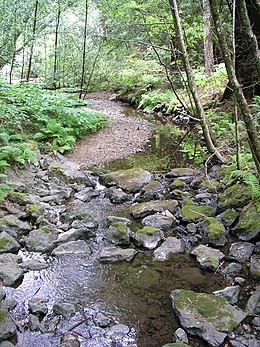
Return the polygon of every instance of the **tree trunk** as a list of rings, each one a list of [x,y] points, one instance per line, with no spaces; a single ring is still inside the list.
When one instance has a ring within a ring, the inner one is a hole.
[[[243,93],[242,87],[239,83],[237,79],[234,66],[227,43],[225,33],[221,22],[219,12],[220,14],[218,0],[210,0],[210,6],[219,44],[225,64],[229,80],[229,83],[232,89],[243,118],[246,128],[249,142],[253,157],[259,174],[260,174],[260,144],[258,138],[258,134],[252,118],[248,104]]]
[[[205,142],[209,153],[213,154],[222,162],[226,161],[215,147],[212,140],[209,127],[206,116],[199,97],[196,84],[194,75],[190,64],[188,55],[187,50],[185,44],[184,37],[181,25],[180,20],[177,2],[176,0],[169,0],[172,16],[174,22],[175,28],[178,44],[179,49],[181,52],[181,56],[187,78],[188,83],[194,102],[197,114],[197,118],[199,118],[202,129]]]
[[[84,37],[83,50],[82,63],[82,67],[81,84],[81,90],[79,96],[80,100],[81,99],[83,91],[83,87],[85,80],[85,69],[86,51],[86,47],[87,33],[88,15],[88,0],[86,0],[85,5],[85,14],[84,31]]]
[[[211,24],[211,15],[210,11],[209,0],[202,0],[203,13],[204,17],[204,59],[206,76],[209,77],[211,76],[213,69],[214,62],[213,49],[212,35]]]
[[[58,42],[59,28],[61,12],[60,0],[58,0],[58,10],[56,19],[55,38],[54,54],[54,58],[53,77],[53,86],[55,90],[57,87],[57,81],[58,61]]]
[[[33,52],[35,39],[36,33],[37,15],[38,9],[38,5],[39,1],[37,0],[35,2],[35,5],[34,18],[33,25],[32,40],[30,53],[28,67],[27,76],[26,81],[28,82],[30,77],[32,62]]]

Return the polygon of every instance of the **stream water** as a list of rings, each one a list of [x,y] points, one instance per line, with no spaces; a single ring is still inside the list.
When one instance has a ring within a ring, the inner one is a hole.
[[[136,346],[141,347],[160,347],[167,343],[174,341],[174,332],[179,325],[171,307],[170,294],[173,289],[182,288],[210,293],[223,287],[223,277],[216,274],[199,269],[195,260],[188,255],[179,254],[164,262],[154,261],[150,251],[140,252],[131,263],[102,264],[98,262],[97,255],[104,245],[102,235],[106,226],[105,221],[108,215],[127,215],[126,205],[114,205],[101,195],[85,205],[86,211],[95,215],[100,222],[96,238],[89,241],[91,245],[92,253],[89,257],[72,255],[54,257],[26,252],[20,254],[25,259],[41,259],[50,264],[49,268],[39,271],[30,271],[25,274],[22,283],[16,288],[6,288],[8,297],[15,299],[18,303],[13,312],[13,317],[19,325],[17,347],[40,347],[58,346],[62,334],[69,331],[75,333],[81,342],[81,346],[112,347]],[[145,168],[152,164],[154,170],[162,170],[162,163],[167,166],[186,166],[192,164],[186,155],[175,151],[178,141],[168,129],[163,133],[163,126],[158,125],[158,129],[144,153],[137,154],[129,158],[114,161],[101,166],[110,169],[125,169],[138,164]],[[99,311],[109,317],[113,317],[115,322],[127,325],[132,330],[126,340],[122,340],[118,343],[103,335],[103,331],[94,324],[92,319]],[[32,298],[39,298],[48,304],[49,312],[44,321],[46,330],[41,332],[32,332],[26,328],[26,318],[28,314],[28,300]],[[73,319],[69,320],[64,319],[57,322],[52,312],[52,305],[58,300],[76,304],[77,312]],[[193,340],[190,345],[197,346],[204,346],[200,341]],[[133,116],[132,110],[126,108],[124,113]],[[174,151],[174,158],[170,156]]]

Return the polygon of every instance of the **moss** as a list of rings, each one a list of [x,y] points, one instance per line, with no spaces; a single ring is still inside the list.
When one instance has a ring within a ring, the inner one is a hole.
[[[192,205],[192,200],[189,198],[185,198],[184,200],[183,198],[182,205],[182,206],[191,205]]]
[[[6,311],[0,310],[0,323],[2,324],[6,321],[7,313]]]
[[[36,231],[38,231],[42,233],[49,233],[50,231],[48,227],[46,226],[44,226],[40,228]]]
[[[145,191],[146,190],[155,190],[161,187],[161,185],[159,181],[153,180],[151,181],[147,184],[144,186]]]
[[[182,188],[187,187],[186,183],[182,182],[184,181],[178,180],[174,180],[170,186],[171,187],[174,189]]]
[[[4,249],[10,242],[10,240],[8,238],[4,237],[0,237],[0,249]]]
[[[242,212],[240,216],[239,221],[236,227],[236,229],[242,230],[240,229],[242,229],[248,234],[252,233],[256,233],[259,229],[260,232],[260,203],[256,201],[256,203],[248,208],[246,212]]]
[[[119,233],[123,235],[127,235],[126,226],[124,222],[115,222],[117,223],[113,223],[111,226],[115,228],[119,231]]]
[[[204,224],[207,228],[208,232],[208,236],[211,238],[220,238],[224,236],[225,234],[225,228],[222,223],[217,220],[216,218],[212,217],[207,217],[203,222],[203,226]]]
[[[233,185],[227,189],[226,190],[223,194],[219,194],[219,203],[220,207],[240,207],[245,205],[251,200],[252,194],[251,188],[250,188],[244,184],[240,183],[241,184],[237,184]]]
[[[213,257],[209,257],[208,260],[209,263],[215,268],[218,264],[218,259]]]
[[[15,221],[12,222],[11,220],[7,220],[6,218],[2,218],[0,221],[0,225],[15,226],[17,225]]]
[[[54,165],[53,164],[50,168],[50,171],[61,172],[65,171],[63,170],[65,169],[61,166],[57,164]]]
[[[260,280],[260,269],[257,269],[251,266],[250,268],[250,272],[253,278]]]
[[[10,198],[17,200],[23,200],[27,195],[25,193],[17,192],[11,191],[13,192],[9,192],[8,194]]]
[[[140,229],[135,233],[138,235],[149,235],[151,236],[155,234],[159,231],[160,231],[160,229],[150,226],[145,226],[144,228]]]
[[[180,211],[181,216],[187,220],[190,221],[196,221],[202,218],[205,218],[214,212],[214,208],[210,206],[200,205],[201,206],[193,205],[184,205]]]
[[[236,211],[232,209],[229,209],[227,210],[221,214],[221,219],[225,221],[226,220],[233,220],[237,217],[237,213]]]
[[[214,179],[209,180],[207,179],[206,179],[202,182],[201,186],[205,188],[210,191],[214,191],[218,189],[220,185],[220,182]]]
[[[170,193],[174,195],[177,197],[183,198],[191,195],[189,194],[191,193],[177,189],[174,190]]]

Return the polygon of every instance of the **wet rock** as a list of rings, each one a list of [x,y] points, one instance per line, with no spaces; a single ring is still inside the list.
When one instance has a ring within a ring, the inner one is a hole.
[[[233,209],[227,209],[226,211],[220,214],[216,217],[226,228],[229,228],[234,222],[238,216],[238,213]]]
[[[132,234],[132,237],[136,245],[141,246],[148,249],[154,249],[159,243],[161,241],[164,239],[164,235],[163,231],[157,228],[155,228],[151,226],[145,226],[145,227]]]
[[[76,336],[74,334],[66,333],[61,337],[61,338],[60,342],[59,347],[80,347],[80,343]]]
[[[245,278],[241,277],[235,277],[234,282],[235,283],[236,283],[241,286],[245,284],[246,281]]]
[[[6,306],[9,311],[14,309],[17,305],[17,301],[13,298],[6,298],[4,303],[5,303]]]
[[[254,250],[254,245],[250,243],[246,242],[237,242],[232,244],[229,250],[229,257],[230,259],[234,259],[241,263],[245,262],[249,260]]]
[[[73,196],[77,199],[81,200],[82,202],[86,202],[90,201],[94,198],[100,195],[100,192],[91,187],[88,187],[81,190]]]
[[[191,254],[196,256],[198,261],[202,267],[212,270],[216,270],[219,266],[220,264],[220,260],[222,260],[225,256],[222,252],[216,249],[202,245],[199,245],[192,250]]]
[[[0,302],[5,299],[6,295],[4,289],[3,290],[2,286],[0,286]]]
[[[18,264],[21,260],[22,259],[18,256],[13,254],[8,253],[0,255],[0,278],[5,286],[11,286],[15,284],[23,275],[23,271],[22,270]]]
[[[157,260],[166,260],[171,254],[180,253],[184,252],[184,247],[183,242],[175,237],[168,237],[161,245],[161,246],[156,249],[153,254],[154,258]]]
[[[205,192],[197,194],[194,197],[194,201],[200,204],[209,205],[211,205],[212,204],[213,196],[212,194]]]
[[[4,341],[0,342],[0,347],[14,347],[14,345],[9,341]]]
[[[250,297],[247,303],[246,310],[250,313],[248,314],[255,315],[259,315],[260,313],[260,287],[257,287],[257,288]]]
[[[146,217],[142,220],[142,224],[146,226],[152,226],[156,228],[160,229],[163,231],[168,231],[172,229],[176,222],[176,218],[172,215],[167,216],[162,214],[154,214]]]
[[[32,314],[31,313],[28,317],[29,326],[31,331],[39,331],[41,328],[41,324],[38,316]]]
[[[232,286],[224,288],[224,289],[213,292],[214,295],[223,297],[224,298],[231,304],[236,304],[238,300],[240,292],[240,287],[238,286]]]
[[[0,254],[3,253],[11,252],[12,253],[17,253],[20,248],[20,246],[18,242],[11,236],[7,233],[5,232],[1,232],[0,235]]]
[[[129,193],[135,193],[139,191],[144,185],[150,182],[152,178],[152,174],[149,172],[139,168],[134,168],[134,169],[114,171],[106,174],[102,177],[99,179],[101,179],[101,183],[107,185],[115,185]]]
[[[184,198],[188,198],[192,197],[192,194],[188,193],[190,192],[179,190],[180,189],[176,189],[172,190],[170,194],[172,195],[170,196],[178,200],[183,200]]]
[[[173,308],[178,317],[183,328],[189,333],[193,335],[197,335],[203,339],[212,347],[219,347],[224,341],[227,335],[238,326],[238,325],[247,315],[240,309],[229,304],[224,298],[215,296],[210,294],[201,293],[197,293],[187,290],[174,290],[171,294]]]
[[[227,242],[227,240],[225,236],[226,232],[224,225],[215,218],[213,217],[208,217],[204,219],[204,220],[201,224],[205,240],[210,244],[214,246],[224,246]]]
[[[122,189],[118,189],[114,187],[112,187],[108,189],[105,195],[108,199],[109,198],[112,203],[119,204],[131,199],[133,195],[125,193]]]
[[[177,179],[175,180],[171,183],[170,188],[174,190],[176,189],[183,190],[188,190],[189,188],[189,186],[184,182],[180,180]]]
[[[176,342],[180,342],[183,343],[188,344],[189,340],[188,342],[188,337],[186,332],[182,328],[178,328],[175,332],[174,334],[176,339]]]
[[[77,204],[70,206],[69,207],[66,212],[61,215],[61,222],[66,223],[71,223],[71,227],[74,228],[82,228],[95,229],[98,227],[98,223],[89,212],[85,211],[87,207],[85,203],[77,203]]]
[[[67,231],[60,234],[59,235],[56,241],[58,242],[56,243],[63,243],[72,241],[76,241],[80,239],[86,239],[91,237],[92,235],[93,237],[93,232],[90,230],[86,228],[74,229],[72,228]]]
[[[48,311],[48,308],[46,302],[42,301],[41,299],[33,298],[28,300],[28,306],[29,310],[32,314],[39,315],[46,315]]]
[[[141,203],[136,204],[130,207],[130,212],[133,216],[135,218],[142,218],[148,215],[153,214],[158,212],[161,213],[166,211],[170,211],[171,213],[175,212],[178,202],[175,200],[155,200],[157,201],[152,201]]]
[[[67,318],[73,315],[76,311],[75,305],[70,303],[64,302],[58,302],[53,305],[53,311],[57,314]]]
[[[218,199],[219,207],[221,211],[234,208],[241,208],[241,207],[246,205],[251,199],[252,195],[251,189],[247,186],[244,184],[239,183],[227,188],[224,193],[218,195]]]
[[[53,248],[55,240],[57,239],[57,236],[52,234],[49,230],[48,227],[42,227],[42,228],[30,232],[28,237],[24,238],[25,243],[28,250],[32,251],[41,252],[47,252],[51,249]]]
[[[107,218],[107,222],[108,226],[114,223],[121,222],[122,222],[126,225],[130,225],[131,224],[131,220],[130,220],[127,218],[115,216],[108,216]]]
[[[214,207],[203,205],[199,205],[201,206],[191,204],[187,204],[182,207],[179,214],[182,220],[189,223],[195,223],[201,221],[205,218],[213,215],[215,211]]]
[[[260,255],[253,255],[250,260],[250,272],[253,278],[254,277],[259,283],[260,281]]]
[[[106,240],[116,245],[129,245],[130,243],[130,239],[131,231],[127,225],[123,222],[117,222],[112,224],[111,224],[107,230],[106,231],[104,236]]]
[[[251,336],[241,336],[234,339],[230,339],[229,342],[230,346],[233,347],[258,347],[259,345],[259,339],[253,335],[249,335]]]
[[[138,200],[144,201],[148,201],[152,200],[161,199],[163,195],[164,189],[165,189],[163,185],[162,185],[160,181],[152,180],[142,188],[140,192],[140,196]]]
[[[245,241],[249,241],[254,239],[258,237],[260,233],[260,222],[259,224],[260,216],[260,202],[256,202],[241,212],[240,215],[238,223],[235,228],[233,232],[235,236],[237,236],[240,240]]]
[[[52,251],[52,255],[58,256],[66,254],[82,254],[87,255],[87,256],[91,254],[91,252],[90,248],[86,242],[82,240],[77,240],[79,241],[72,241],[62,244],[57,247]]]
[[[168,178],[175,178],[189,176],[194,176],[199,174],[199,171],[191,168],[177,168],[173,169],[165,175]]]
[[[114,247],[104,247],[100,253],[99,257],[99,261],[105,263],[113,263],[117,262],[124,261],[130,262],[133,258],[138,252],[134,249],[129,249],[131,248],[125,249]]]
[[[107,331],[107,335],[110,336],[111,336],[116,340],[120,339],[122,338],[130,332],[130,331],[129,327],[123,324],[118,324],[113,326]]]
[[[11,236],[16,237],[19,235],[22,235],[26,233],[32,229],[31,225],[28,223],[20,220],[17,216],[13,215],[6,215],[6,216],[0,219],[0,232],[2,232],[4,231],[11,235]]]
[[[105,315],[103,313],[99,312],[94,319],[95,324],[103,328],[107,327],[111,324],[113,320]]]
[[[0,305],[0,341],[1,341],[5,340],[14,336],[16,332],[16,326],[13,321],[6,307],[2,302]]]
[[[233,263],[235,262],[231,263],[223,269],[221,271],[222,274],[225,275],[234,274],[242,272],[242,265],[238,263]]]

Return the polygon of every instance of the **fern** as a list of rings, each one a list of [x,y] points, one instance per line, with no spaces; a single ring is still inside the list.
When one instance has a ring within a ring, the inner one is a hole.
[[[251,188],[252,192],[252,199],[255,200],[259,200],[260,198],[260,185],[258,177],[252,172],[247,170],[234,170],[229,177],[237,181],[243,182],[244,183]]]

